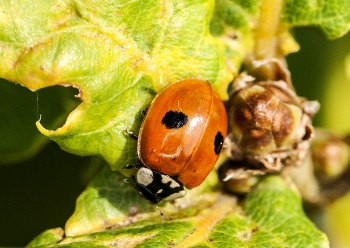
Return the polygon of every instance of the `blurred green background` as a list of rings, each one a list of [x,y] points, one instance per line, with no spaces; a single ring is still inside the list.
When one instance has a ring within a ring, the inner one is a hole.
[[[20,86],[4,81],[0,81],[0,112],[2,116],[0,120],[0,154],[4,154],[14,141],[32,139],[35,145],[28,149],[26,155],[29,159],[19,162],[19,156],[15,155],[3,161],[4,165],[0,166],[0,246],[24,246],[34,237],[46,229],[58,227],[64,227],[66,221],[73,212],[76,198],[85,187],[95,168],[91,163],[91,158],[75,156],[62,151],[55,143],[47,141],[36,129],[35,122],[40,118],[44,126],[48,128],[57,128],[63,123],[68,114],[79,102],[74,96],[78,92],[73,88],[54,87],[34,93]],[[306,97],[310,100],[318,100],[321,104],[321,110],[316,116],[314,122],[315,126],[328,128],[340,133],[350,132],[350,80],[346,76],[346,68],[350,72],[350,61],[347,67],[345,63],[347,56],[350,56],[350,34],[334,41],[326,40],[316,29],[295,29],[295,37],[301,48],[299,52],[289,55],[287,59],[293,82],[298,95]],[[350,195],[339,200],[318,215],[318,223],[320,228],[328,234],[331,241],[331,247],[350,247],[350,231],[348,227],[350,220]],[[21,100],[21,104],[14,104],[8,92],[14,92]],[[23,122],[21,117],[25,116],[28,123]],[[36,133],[35,137],[25,134]],[[42,150],[37,154],[32,156],[37,150]],[[56,116],[60,116],[58,123]]]
[[[299,95],[304,96],[311,100],[318,100],[321,104],[321,108],[313,122],[316,127],[326,128],[340,134],[350,133],[350,45],[350,34],[333,41],[326,40],[316,31],[312,29],[298,29],[295,33],[301,48],[299,52],[288,56],[287,58],[292,77],[293,82]],[[335,248],[343,248],[350,247],[350,231],[349,227],[350,221],[350,193],[326,207],[323,211],[318,210],[316,213],[310,213],[318,227],[328,235],[330,242],[330,247]]]

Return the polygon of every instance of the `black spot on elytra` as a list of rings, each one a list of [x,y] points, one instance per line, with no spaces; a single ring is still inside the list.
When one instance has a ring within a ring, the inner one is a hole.
[[[180,128],[185,125],[188,121],[188,116],[186,115],[182,112],[173,111],[171,110],[166,113],[162,120],[162,124],[163,124],[169,129],[175,129]]]
[[[219,154],[221,151],[223,144],[223,136],[221,132],[220,131],[218,132],[217,133],[215,137],[214,144],[214,150],[216,154]]]

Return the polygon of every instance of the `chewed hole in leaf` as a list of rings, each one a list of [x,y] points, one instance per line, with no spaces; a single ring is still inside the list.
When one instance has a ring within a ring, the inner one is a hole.
[[[24,87],[18,84],[14,84],[0,78],[0,149],[0,164],[12,164],[21,162],[32,157],[47,143],[47,139],[40,134],[34,124],[37,119],[36,108],[36,94]]]
[[[37,109],[38,119],[43,126],[48,129],[54,130],[62,126],[65,122],[68,116],[82,101],[78,98],[79,92],[78,88],[71,87],[65,87],[58,85],[38,90],[37,95]]]

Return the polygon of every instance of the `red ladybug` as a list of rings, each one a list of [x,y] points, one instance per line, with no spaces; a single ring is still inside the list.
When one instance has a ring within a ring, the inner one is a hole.
[[[135,177],[137,186],[143,196],[151,202],[156,203],[162,200],[172,200],[186,195],[183,186],[189,189],[200,185],[212,169],[218,159],[227,131],[227,116],[225,108],[220,98],[208,81],[197,79],[185,79],[169,85],[154,98],[147,112],[140,129],[137,148],[138,156],[141,166]]]

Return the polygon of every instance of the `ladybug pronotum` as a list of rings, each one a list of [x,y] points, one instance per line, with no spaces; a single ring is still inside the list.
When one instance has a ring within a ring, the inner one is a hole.
[[[212,169],[218,159],[227,131],[227,116],[225,108],[220,98],[208,81],[198,79],[185,79],[169,85],[156,96],[152,102],[143,121],[139,132],[137,148],[138,157],[141,165],[135,177],[137,187],[142,195],[153,204],[163,200],[172,200],[186,195],[183,186],[190,189],[200,185]]]

